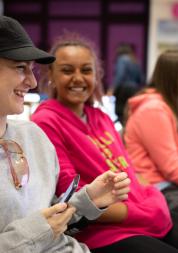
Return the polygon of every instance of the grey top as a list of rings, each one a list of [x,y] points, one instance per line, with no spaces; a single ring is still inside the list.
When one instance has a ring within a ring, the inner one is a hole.
[[[54,240],[52,231],[46,220],[41,214],[39,210],[50,206],[54,197],[57,178],[59,171],[58,162],[56,156],[55,149],[47,137],[38,126],[31,122],[21,121],[15,121],[9,120],[6,132],[3,138],[13,140],[20,144],[28,161],[30,172],[30,176],[28,184],[19,190],[16,190],[13,183],[7,159],[2,148],[0,148],[0,232],[0,253],[71,253],[84,253],[91,252],[84,244],[80,244],[73,238],[63,234]],[[84,188],[72,196],[71,203],[77,208],[77,212],[73,220],[80,219],[81,216],[84,216],[91,220],[96,218],[103,212],[90,201],[85,188]]]

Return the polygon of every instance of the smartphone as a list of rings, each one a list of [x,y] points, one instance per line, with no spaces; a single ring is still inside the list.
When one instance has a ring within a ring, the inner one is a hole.
[[[80,175],[78,174],[77,174],[69,186],[66,191],[62,196],[59,201],[59,203],[65,203],[63,202],[67,203],[72,196],[76,189],[78,185],[80,179]]]

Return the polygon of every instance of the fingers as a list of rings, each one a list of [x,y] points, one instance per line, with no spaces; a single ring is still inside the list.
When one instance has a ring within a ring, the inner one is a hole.
[[[101,179],[105,181],[109,179],[110,181],[112,178],[115,183],[118,182],[122,181],[128,178],[128,174],[125,172],[123,172],[115,173],[111,171],[107,171],[100,176],[99,177],[103,178]]]
[[[42,212],[42,213],[45,217],[46,218],[50,217],[57,213],[63,212],[67,207],[67,204],[65,203],[62,203],[54,205],[52,207],[43,209]]]
[[[98,177],[101,177],[104,181],[110,179],[114,179],[115,178],[117,174],[109,170],[109,171],[104,172],[103,174]]]
[[[128,199],[128,193],[130,192],[130,188],[129,186],[131,182],[130,177],[129,179],[127,173],[123,172],[119,173],[118,173],[116,177],[115,175],[114,182],[115,182],[114,185],[114,190],[112,191],[114,195],[116,195],[119,200],[124,200]]]
[[[128,174],[125,172],[120,172],[116,174],[115,172],[114,182],[118,182],[126,179],[127,177],[128,179]]]
[[[67,204],[57,204],[49,208],[43,209],[42,212],[45,217],[46,218],[48,223],[53,231],[55,237],[66,231],[68,222],[69,222],[72,217],[72,216],[76,210],[75,208],[71,206],[67,206]]]
[[[131,182],[130,178],[127,178],[123,180],[115,183],[114,186],[115,189],[121,189],[129,186]]]
[[[130,187],[125,187],[118,190],[115,190],[113,191],[115,195],[122,196],[120,195],[128,194],[130,191]]]
[[[129,186],[131,181],[130,180],[126,172],[115,173],[111,171],[108,171],[97,177],[94,181],[87,186],[87,192],[90,198],[95,204],[96,206],[101,207],[110,205],[119,200],[124,200],[128,198],[128,193],[130,190]]]
[[[112,177],[114,184],[114,188],[118,189],[129,186],[131,182],[130,178],[128,178],[128,174],[125,172],[123,172],[115,173],[111,171],[108,171],[103,174],[103,175],[105,179],[110,179],[110,181]]]
[[[128,198],[128,194],[122,194],[124,195],[119,195],[118,200],[121,201],[129,199]]]
[[[61,225],[61,223],[63,224],[67,224],[70,220],[76,209],[73,207],[68,207],[66,210],[61,213],[61,212],[56,214],[55,217],[55,219],[54,219],[56,223],[56,224]]]

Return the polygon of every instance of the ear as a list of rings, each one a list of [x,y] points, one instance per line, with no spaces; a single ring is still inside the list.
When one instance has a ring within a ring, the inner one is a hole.
[[[51,80],[52,76],[52,69],[48,69],[47,76],[48,76],[48,80]]]
[[[53,88],[55,88],[55,84],[53,80],[52,71],[52,69],[48,69],[47,75],[48,77],[48,85],[52,87]]]

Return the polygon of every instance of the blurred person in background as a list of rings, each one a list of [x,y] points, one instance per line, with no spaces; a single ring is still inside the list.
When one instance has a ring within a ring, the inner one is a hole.
[[[134,47],[132,44],[126,43],[121,43],[118,47],[116,51],[116,61],[114,71],[114,75],[111,89],[115,90],[119,86],[127,86],[127,85],[135,87],[141,87],[145,85],[145,78],[142,70],[136,58]]]
[[[114,74],[113,81],[111,87],[109,87],[107,94],[112,100],[114,99],[114,109],[117,120],[115,121],[115,125],[120,122],[122,126],[119,131],[122,136],[124,129],[124,112],[127,101],[127,100],[143,87],[145,84],[145,77],[136,57],[134,45],[130,43],[120,43],[116,51],[116,61],[114,70]]]
[[[121,123],[124,128],[125,122],[125,112],[127,105],[127,103],[128,99],[135,95],[141,88],[136,86],[131,85],[133,84],[128,84],[125,86],[120,86],[116,87],[113,94],[115,98],[115,112],[118,118],[118,119]]]
[[[178,211],[178,71],[178,51],[173,50],[164,52],[158,57],[150,85],[141,91],[135,96],[128,101],[128,108],[126,125],[124,134],[124,138],[126,145],[129,154],[135,169],[138,175],[142,175],[149,183],[155,185],[165,196],[168,202],[170,209]]]

